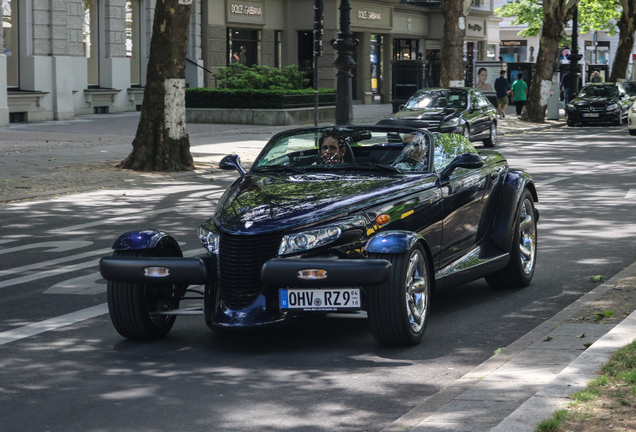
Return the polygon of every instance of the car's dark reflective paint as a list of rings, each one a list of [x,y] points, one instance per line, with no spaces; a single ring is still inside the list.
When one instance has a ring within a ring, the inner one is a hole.
[[[425,127],[432,132],[453,133],[461,134],[473,141],[482,141],[487,148],[496,146],[497,138],[496,134],[497,124],[496,109],[481,92],[473,88],[426,88],[418,91],[411,97],[398,113],[394,114],[392,119],[408,121],[415,121],[411,124],[415,127]],[[426,122],[428,126],[423,126],[421,122]]]
[[[636,82],[632,81],[627,82],[621,83],[629,97],[636,96]]]
[[[615,125],[622,125],[628,114],[632,102],[621,83],[590,83],[583,86],[576,98],[570,101],[567,106],[567,122],[568,126],[573,126],[577,123],[585,124],[590,123],[612,123]]]
[[[177,315],[201,313],[212,330],[225,331],[281,323],[290,323],[301,316],[332,311],[367,311],[373,335],[379,343],[390,345],[411,345],[421,341],[428,316],[432,291],[485,277],[492,286],[528,286],[533,276],[536,258],[537,191],[528,173],[510,168],[500,153],[476,150],[469,141],[459,134],[434,134],[426,130],[393,126],[351,126],[299,129],[275,134],[248,171],[241,167],[238,155],[225,156],[219,167],[238,170],[240,176],[224,193],[213,216],[199,227],[199,236],[208,254],[201,257],[184,257],[176,240],[160,230],[141,230],[123,234],[114,244],[114,256],[102,258],[99,269],[108,283],[108,304],[112,322],[120,334],[131,339],[155,339],[167,335]],[[325,163],[327,150],[317,148],[327,135],[336,133],[344,156],[336,163]],[[183,307],[195,295],[204,306],[195,309]],[[204,282],[204,288],[187,288]]]

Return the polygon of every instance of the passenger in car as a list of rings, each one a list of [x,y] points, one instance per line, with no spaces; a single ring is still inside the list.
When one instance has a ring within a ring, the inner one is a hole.
[[[396,168],[407,171],[425,171],[427,163],[426,146],[420,137],[413,134],[404,134],[402,138],[404,145],[404,149],[403,151],[393,164]]]
[[[317,161],[317,163],[333,164],[340,163],[343,161],[347,148],[346,142],[342,139],[338,133],[334,131],[331,131],[324,134],[319,140],[320,161]]]

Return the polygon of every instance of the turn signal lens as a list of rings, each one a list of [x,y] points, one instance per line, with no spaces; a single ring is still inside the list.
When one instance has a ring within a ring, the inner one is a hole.
[[[297,275],[298,279],[313,280],[327,279],[327,271],[323,269],[306,269],[298,271]]]
[[[387,214],[382,214],[376,217],[376,222],[378,225],[382,225],[386,224],[390,222],[390,216]]]
[[[169,276],[170,275],[170,271],[168,268],[164,267],[146,267],[143,271],[144,276],[154,278],[164,278]]]

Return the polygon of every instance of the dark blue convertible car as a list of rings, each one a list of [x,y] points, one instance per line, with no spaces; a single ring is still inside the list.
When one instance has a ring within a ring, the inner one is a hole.
[[[536,188],[528,173],[510,168],[505,158],[494,150],[477,151],[467,139],[457,134],[436,134],[417,128],[390,125],[302,128],[279,133],[270,140],[248,171],[241,166],[238,155],[225,156],[219,167],[237,170],[240,176],[224,193],[213,216],[199,227],[199,237],[207,253],[200,257],[183,257],[177,241],[162,231],[148,229],[125,233],[115,241],[113,257],[103,257],[100,263],[101,274],[108,282],[108,303],[111,320],[119,333],[129,339],[156,339],[168,334],[177,315],[201,313],[210,329],[221,331],[292,322],[302,315],[341,312],[366,311],[375,340],[384,345],[412,345],[421,341],[428,318],[432,291],[482,278],[495,287],[521,287],[529,285],[536,267],[538,210]],[[179,306],[197,294],[203,305],[196,310]]]

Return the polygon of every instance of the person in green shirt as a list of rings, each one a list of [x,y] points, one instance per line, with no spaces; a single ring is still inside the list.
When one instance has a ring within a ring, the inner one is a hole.
[[[511,88],[513,92],[513,101],[516,107],[517,118],[520,119],[522,111],[527,99],[527,94],[528,90],[527,85],[523,79],[523,76],[521,72],[519,72],[514,83],[512,84]]]

